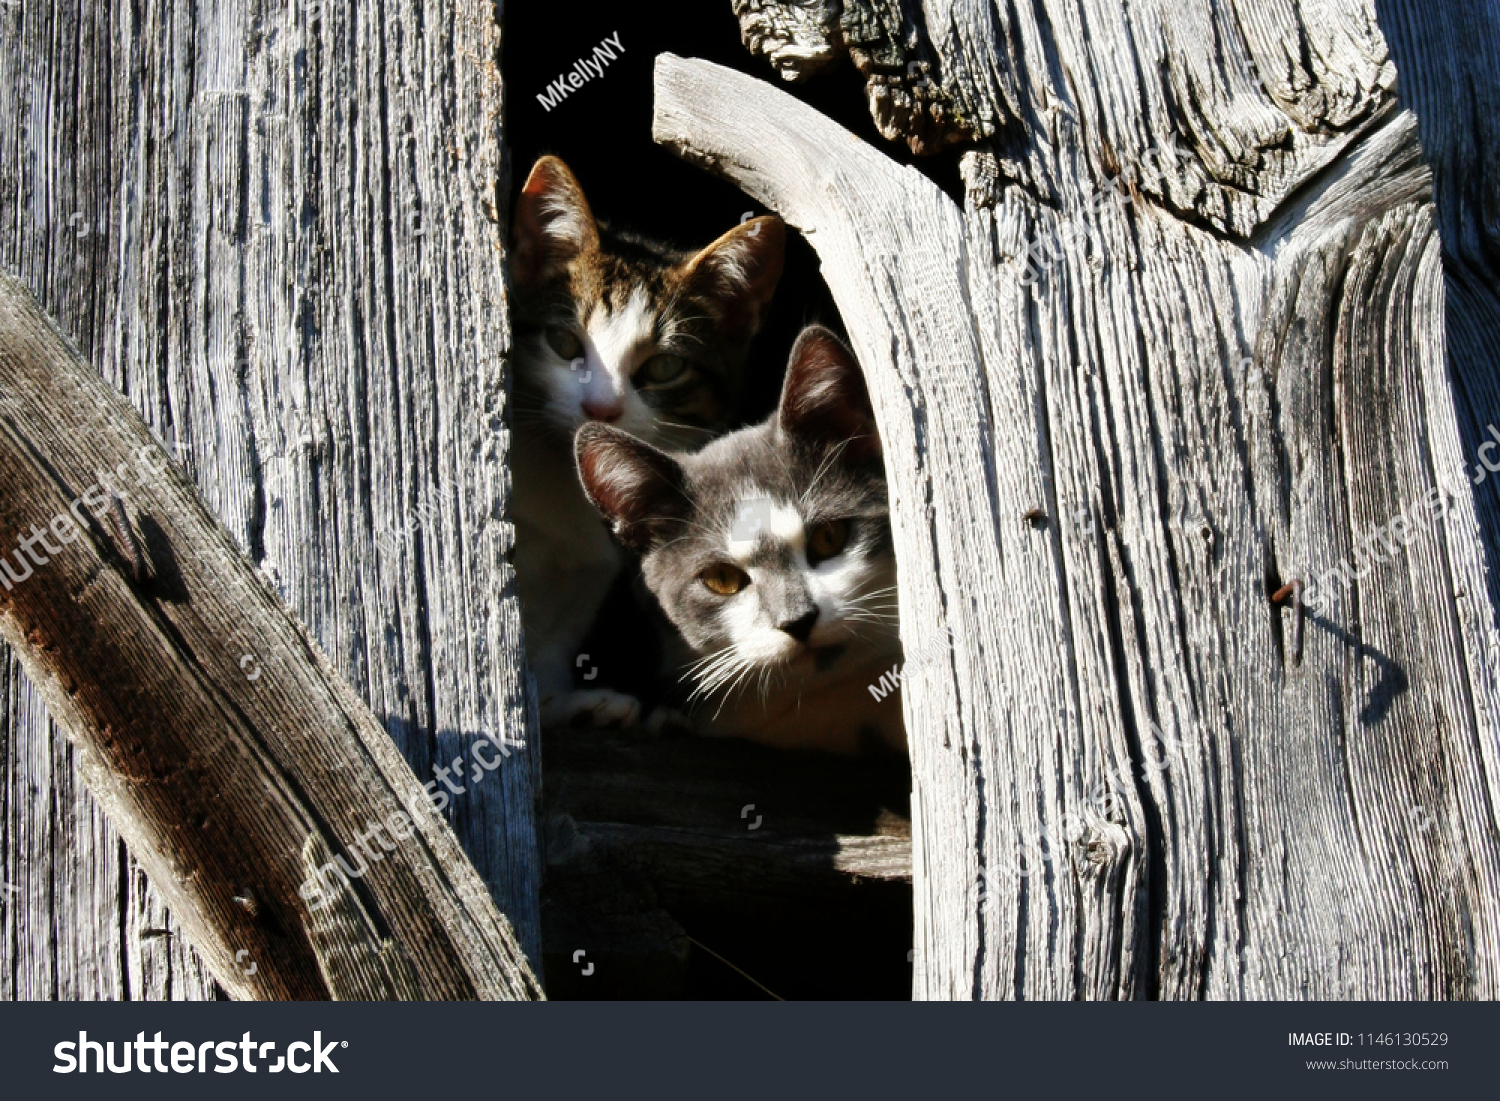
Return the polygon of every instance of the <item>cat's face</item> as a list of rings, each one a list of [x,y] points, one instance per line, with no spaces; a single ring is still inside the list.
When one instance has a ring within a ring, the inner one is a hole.
[[[825,329],[804,330],[793,352],[779,410],[767,423],[732,433],[694,454],[669,455],[604,426],[586,426],[578,434],[577,451],[585,490],[623,542],[641,552],[645,581],[683,637],[703,659],[693,673],[702,694],[777,672],[789,677],[812,675],[898,648],[895,608],[895,567],[881,454],[860,370],[842,344]]]
[[[560,159],[543,156],[534,167],[517,203],[511,266],[516,303],[517,418],[555,429],[564,440],[586,421],[607,423],[666,447],[694,447],[729,422],[750,340],[760,328],[782,269],[784,237],[781,221],[768,217],[747,221],[697,253],[679,252],[646,240],[608,231],[597,223],[575,178]]]

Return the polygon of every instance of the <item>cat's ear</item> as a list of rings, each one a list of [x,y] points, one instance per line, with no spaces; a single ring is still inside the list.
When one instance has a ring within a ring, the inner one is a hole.
[[[582,253],[598,249],[597,224],[576,178],[561,159],[548,155],[537,161],[523,187],[517,204],[512,237],[512,265],[517,282],[530,285]]]
[[[669,455],[617,428],[591,421],[580,428],[575,438],[575,452],[580,478],[588,498],[604,517],[618,540],[629,548],[642,553],[671,537],[686,519],[689,507],[682,468]]]
[[[778,412],[778,427],[783,434],[822,447],[844,444],[843,457],[853,462],[879,461],[882,451],[863,374],[851,351],[829,329],[812,325],[801,332],[790,356]]]
[[[760,330],[783,269],[785,246],[785,230],[782,222],[774,216],[762,216],[742,223],[696,254],[684,266],[686,282],[691,289],[714,304],[718,330],[723,337],[734,342],[747,342]]]

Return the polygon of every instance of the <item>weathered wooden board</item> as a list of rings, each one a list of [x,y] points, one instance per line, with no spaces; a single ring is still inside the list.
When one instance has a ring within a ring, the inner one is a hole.
[[[1467,476],[1472,483],[1480,448],[1500,438],[1500,235],[1500,7],[1493,4],[1425,3],[1420,0],[1375,0],[1381,28],[1400,73],[1398,96],[1418,117],[1424,157],[1434,173],[1433,193],[1443,253],[1446,300],[1443,328]],[[1473,489],[1481,529],[1485,537],[1490,603],[1500,608],[1500,477],[1481,467],[1483,479]],[[1494,461],[1495,447],[1484,452]]]
[[[954,629],[954,667],[907,692],[917,779],[918,994],[929,996],[1496,996],[1497,601],[1498,483],[1467,485],[1498,398],[1496,14],[1395,1],[1043,3],[1025,9],[889,0],[801,5],[735,0],[749,43],[795,77],[848,52],[867,81],[876,121],[920,152],[965,144],[963,213],[925,183],[806,120],[816,158],[779,131],[781,105],[751,82],[729,102],[713,77],[677,139],[811,234],[876,388],[892,452],[917,457],[894,471],[908,641]],[[26,0],[0,5],[0,255],[179,453],[206,498],[423,773],[482,732],[518,730],[526,708],[504,549],[503,303],[498,226],[508,181],[499,136],[498,5],[405,0],[357,10],[322,1],[253,9],[235,0],[176,10]],[[192,998],[211,989],[73,773],[69,752],[14,663],[4,663],[4,884],[0,996]],[[535,758],[503,771],[497,794],[456,803],[454,826],[536,958]],[[1271,610],[1267,593],[1290,576],[1314,577],[1350,554],[1354,541],[1434,484],[1448,491],[1449,513],[1308,625],[1301,663],[1292,654],[1293,612]],[[1410,118],[1397,114],[1397,93],[1417,111],[1437,179],[1435,211]],[[1032,284],[1016,258],[1042,241],[1058,246]],[[1137,182],[1135,197],[1100,200],[1117,168]]]
[[[1493,998],[1500,990],[1500,641],[1484,575],[1484,554],[1448,372],[1442,249],[1414,120],[1394,99],[1396,76],[1373,9],[1359,0],[1274,5],[1199,0],[1141,7],[1098,0],[998,9],[979,2],[794,5],[738,2],[746,40],[791,76],[848,50],[867,76],[876,121],[924,152],[964,139],[965,208],[768,85],[714,66],[664,57],[658,63],[656,138],[741,185],[811,240],[872,384],[891,477],[907,646],[952,631],[952,666],[906,686],[914,772],[913,816],[919,997]],[[1400,540],[1297,634],[1296,613],[1269,598],[1293,578],[1312,584],[1427,491],[1441,493],[1445,512]]]
[[[0,267],[15,273],[168,444],[213,511],[277,588],[424,779],[488,732],[528,744],[493,777],[450,805],[451,824],[532,958],[539,961],[536,744],[524,736],[529,716],[508,550],[504,366],[509,344],[501,251],[509,169],[501,141],[500,4],[403,0],[357,6],[330,0],[265,5],[213,0],[193,6],[24,2],[0,5]],[[155,934],[172,927],[77,780],[68,749],[9,656],[4,660],[4,878],[19,889],[5,896],[0,996],[15,998],[204,997],[213,989],[175,937]]]
[[[516,939],[438,811],[452,799],[437,783],[426,792],[380,725],[214,518],[138,416],[66,341],[19,282],[0,273],[0,497],[19,543],[0,542],[0,631],[65,732],[88,788],[168,902],[218,984],[236,997],[256,999],[517,999],[540,993]],[[467,753],[453,791],[490,779],[512,752],[487,740]]]

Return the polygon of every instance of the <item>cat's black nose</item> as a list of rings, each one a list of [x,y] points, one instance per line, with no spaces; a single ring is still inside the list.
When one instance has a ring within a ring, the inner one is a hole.
[[[798,641],[806,643],[818,618],[818,610],[814,608],[799,618],[780,624],[778,628]]]

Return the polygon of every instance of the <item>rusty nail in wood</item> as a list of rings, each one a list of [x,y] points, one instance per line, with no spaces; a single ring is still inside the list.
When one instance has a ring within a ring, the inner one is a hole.
[[[1022,520],[1029,523],[1036,524],[1044,524],[1047,520],[1047,514],[1041,507],[1035,507],[1022,514]]]
[[[1299,666],[1302,658],[1304,625],[1304,606],[1302,602],[1303,584],[1299,578],[1284,585],[1273,594],[1271,599],[1274,605],[1281,605],[1291,597],[1294,614],[1293,637],[1293,663]]]
[[[130,522],[123,498],[118,493],[112,494],[109,513],[122,556],[127,559],[133,579],[138,583],[144,583],[154,578],[154,573]]]

